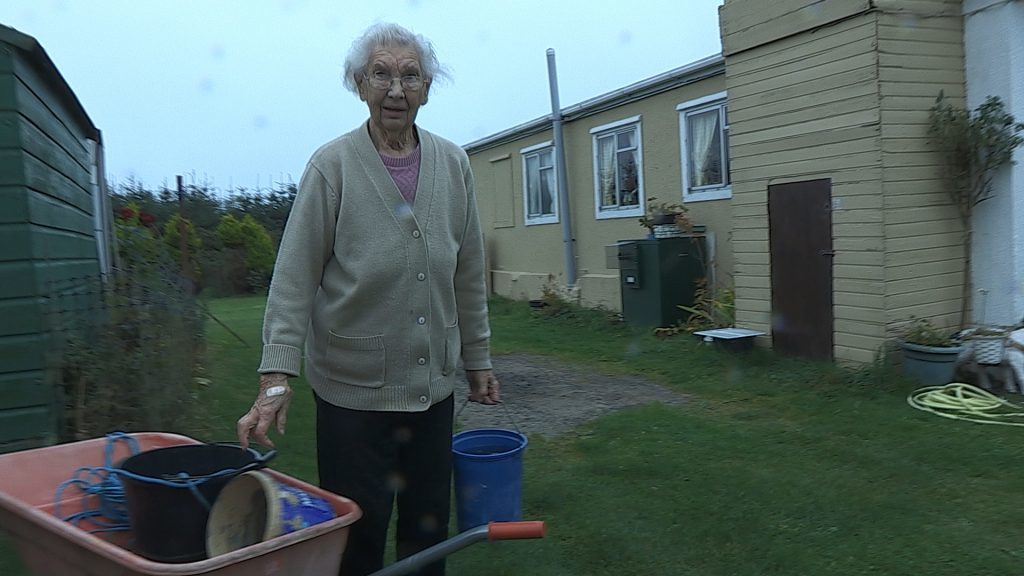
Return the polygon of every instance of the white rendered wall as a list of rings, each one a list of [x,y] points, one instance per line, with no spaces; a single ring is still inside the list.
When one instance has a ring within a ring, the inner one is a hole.
[[[974,321],[990,324],[1014,324],[1024,319],[1024,149],[1018,148],[1014,157],[1016,164],[1003,170],[994,181],[993,197],[975,208],[974,243],[972,254],[972,270],[974,282]],[[1024,122],[1024,0],[963,0],[968,107],[974,109],[989,96],[999,96],[1018,121]]]

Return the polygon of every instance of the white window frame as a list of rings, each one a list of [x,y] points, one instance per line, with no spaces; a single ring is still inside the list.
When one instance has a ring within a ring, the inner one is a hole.
[[[555,163],[558,159],[554,156],[555,149],[552,141],[546,141],[521,149],[519,153],[521,157],[523,184],[523,208],[524,224],[528,226],[555,223],[559,222],[558,174]],[[531,156],[536,156],[549,149],[552,154],[552,170],[554,174],[554,190],[552,190],[552,214],[533,217],[529,216],[529,180],[527,170],[527,159]]]
[[[630,218],[643,216],[646,201],[644,188],[643,151],[643,144],[641,115],[637,115],[593,128],[589,131],[592,136],[592,153],[595,211],[595,218],[599,220],[619,218]],[[600,180],[598,168],[599,164],[599,156],[598,139],[611,133],[620,132],[627,128],[634,128],[636,133],[638,205],[632,206],[601,209],[601,199]]]
[[[676,108],[679,114],[679,123],[681,150],[681,171],[682,195],[684,202],[695,202],[728,199],[732,198],[732,183],[729,172],[728,143],[729,126],[727,120],[728,101],[726,92],[720,92],[678,104]],[[723,173],[725,180],[725,184],[703,187],[696,190],[690,190],[689,180],[687,116],[708,111],[714,109],[719,109],[721,117],[722,135],[721,141],[724,164]]]

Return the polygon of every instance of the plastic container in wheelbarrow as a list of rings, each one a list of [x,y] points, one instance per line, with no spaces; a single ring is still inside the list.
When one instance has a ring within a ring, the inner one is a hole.
[[[274,450],[263,455],[252,449],[243,450],[237,445],[213,444],[188,444],[141,451],[123,460],[118,466],[117,477],[122,485],[135,541],[134,552],[151,560],[168,563],[194,562],[206,558],[206,528],[210,510],[221,491],[232,479],[246,472],[263,468],[274,455]]]
[[[334,519],[219,556],[195,562],[170,564],[153,561],[131,552],[132,532],[91,533],[54,516],[56,488],[80,468],[104,466],[106,439],[99,438],[55,446],[0,455],[0,529],[8,532],[30,573],[37,576],[194,576],[235,576],[264,575],[295,576],[337,574],[350,527],[362,514],[354,502],[273,470],[264,470],[278,480],[327,500],[337,514]],[[180,435],[157,433],[133,433],[141,450],[199,443],[193,439]],[[82,501],[81,495],[65,490],[59,503],[61,515],[68,515],[96,505],[95,501]],[[115,448],[115,459],[129,456],[127,446]]]

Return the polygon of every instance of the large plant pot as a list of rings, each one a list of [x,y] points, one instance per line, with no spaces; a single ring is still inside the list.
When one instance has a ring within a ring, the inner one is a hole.
[[[946,384],[952,381],[958,356],[963,350],[963,346],[947,347],[935,347],[916,344],[900,341],[899,345],[903,353],[903,369],[905,374],[925,385],[932,385],[937,386]]]
[[[682,236],[683,232],[676,223],[676,214],[661,214],[657,215],[652,218],[653,228],[653,234],[655,238],[673,238]]]

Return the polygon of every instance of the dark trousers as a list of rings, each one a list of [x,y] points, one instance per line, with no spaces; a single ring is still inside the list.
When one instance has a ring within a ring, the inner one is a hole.
[[[451,448],[453,401],[451,396],[424,412],[413,413],[357,411],[334,406],[317,397],[317,457],[321,487],[354,500],[362,510],[363,516],[351,526],[340,573],[346,576],[364,576],[382,568],[388,527],[396,494],[398,512],[396,542],[397,558],[401,559],[447,538],[451,492]],[[446,563],[442,560],[419,570],[419,576],[444,576]]]

